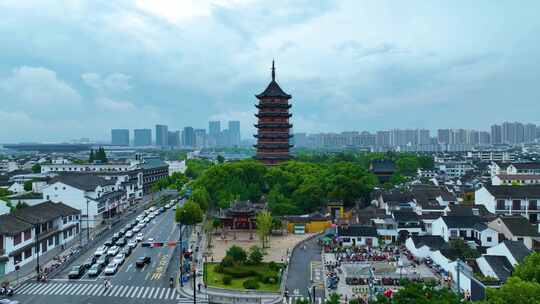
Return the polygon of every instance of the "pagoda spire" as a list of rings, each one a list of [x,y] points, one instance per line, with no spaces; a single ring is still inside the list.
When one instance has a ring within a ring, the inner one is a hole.
[[[271,73],[272,77],[272,81],[275,81],[275,72],[274,59],[272,62],[272,75]]]

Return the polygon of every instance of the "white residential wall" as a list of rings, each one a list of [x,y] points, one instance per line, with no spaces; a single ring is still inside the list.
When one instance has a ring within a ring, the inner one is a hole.
[[[91,229],[95,226],[97,221],[99,220],[97,206],[97,202],[87,198],[84,196],[95,197],[95,192],[87,192],[70,186],[60,182],[57,182],[43,189],[43,196],[45,200],[49,200],[55,202],[61,202],[73,208],[80,210],[83,215],[87,215],[87,200],[89,201],[88,206],[88,219]],[[86,228],[86,223],[82,226]]]
[[[431,253],[430,248],[427,246],[423,246],[419,248],[416,248],[412,239],[413,238],[408,238],[405,243],[406,247],[411,253],[414,256],[418,259],[422,260],[426,258],[426,257],[430,257]]]
[[[487,262],[484,257],[480,257],[476,259],[476,261],[480,271],[484,276],[489,277],[498,278],[496,274],[491,267]]]
[[[352,246],[355,240],[356,247],[357,246],[365,246],[366,244],[366,239],[371,238],[372,240],[372,247],[377,247],[379,246],[377,237],[353,237],[343,236],[343,238],[348,238],[351,240],[348,242],[343,242],[343,245],[346,246]]]
[[[482,231],[480,235],[480,239],[482,246],[486,247],[490,247],[494,246],[498,244],[498,232],[493,229],[489,228],[483,231]],[[491,238],[491,241],[488,241],[488,238]]]
[[[432,235],[437,235],[443,237],[443,238],[447,243],[449,240],[449,232],[447,227],[442,217],[440,217],[432,223]]]
[[[484,187],[481,188],[475,191],[475,204],[478,205],[484,205],[489,212],[494,213],[495,213],[496,203],[495,197]]]
[[[513,266],[517,265],[518,263],[514,258],[504,243],[499,243],[499,244],[490,248],[487,248],[486,253],[486,254],[490,255],[494,255],[505,256]]]

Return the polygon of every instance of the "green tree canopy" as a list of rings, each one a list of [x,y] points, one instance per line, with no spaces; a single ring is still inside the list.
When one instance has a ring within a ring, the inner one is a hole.
[[[247,258],[247,254],[245,250],[243,248],[236,245],[233,245],[228,249],[226,253],[226,257],[230,257],[234,262],[240,264],[246,262]]]
[[[272,230],[273,224],[273,219],[271,213],[267,211],[262,211],[257,215],[256,219],[257,229],[257,233],[260,239],[261,239],[262,245],[263,248],[267,248],[269,240],[269,236]]]
[[[186,201],[182,207],[176,209],[175,217],[175,221],[184,225],[194,225],[198,223],[202,222],[203,216],[203,212],[198,204],[190,200]]]
[[[435,283],[420,283],[406,282],[402,288],[390,299],[380,294],[375,302],[377,304],[456,304],[461,303],[461,297],[457,294],[447,288],[441,288]]]
[[[34,164],[31,168],[32,172],[35,173],[40,173],[41,171],[41,165],[38,163]]]

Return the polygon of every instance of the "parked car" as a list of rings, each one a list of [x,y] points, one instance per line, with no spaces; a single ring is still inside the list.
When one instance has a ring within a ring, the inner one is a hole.
[[[97,259],[96,264],[98,264],[104,267],[109,263],[109,256],[105,254],[105,255],[100,256],[98,260]]]
[[[121,253],[118,254],[114,257],[113,262],[117,264],[118,265],[120,265],[124,263],[125,259],[125,255]]]
[[[152,259],[148,256],[142,256],[144,257],[139,257],[136,261],[136,267],[144,267],[144,265],[149,264],[150,264],[151,260]]]
[[[84,267],[88,269],[89,268],[95,263],[97,259],[96,256],[92,256],[90,257],[83,263]]]
[[[100,248],[99,246],[95,252],[95,256],[100,257],[98,256],[106,255],[108,248],[107,246],[100,246]]]
[[[68,278],[71,279],[77,279],[83,276],[86,268],[85,269],[84,265],[76,265],[78,266],[73,266],[68,274]]]
[[[112,238],[113,242],[116,242],[121,236],[122,235],[118,232],[114,234],[113,234]]]
[[[118,246],[114,246],[110,248],[109,248],[107,252],[107,255],[112,256],[113,256],[117,255],[119,251],[119,247]]]
[[[111,264],[108,264],[104,271],[104,274],[107,275],[114,275],[117,271],[118,269],[118,265],[113,262],[109,263]]]
[[[93,277],[98,276],[102,271],[104,266],[105,265],[96,263],[97,264],[92,265],[92,266],[88,271],[88,275],[89,277]]]

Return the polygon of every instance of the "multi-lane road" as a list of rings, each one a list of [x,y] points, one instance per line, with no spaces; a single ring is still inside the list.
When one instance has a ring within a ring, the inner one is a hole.
[[[176,278],[178,267],[178,254],[174,247],[168,247],[166,242],[179,240],[179,231],[174,221],[174,209],[170,208],[152,219],[141,232],[144,236],[143,243],[153,238],[153,242],[162,242],[166,245],[162,247],[142,247],[140,242],[119,268],[115,275],[107,276],[102,272],[98,277],[89,277],[87,272],[79,279],[68,279],[68,273],[72,266],[83,264],[89,257],[93,256],[100,243],[89,249],[81,256],[71,263],[64,271],[52,278],[46,283],[29,282],[19,287],[13,299],[18,301],[22,304],[39,303],[48,303],[69,304],[73,303],[90,304],[105,304],[110,303],[119,304],[128,303],[132,304],[141,303],[191,303],[192,301],[177,294],[176,290],[170,287],[169,278]],[[151,259],[150,263],[141,268],[135,266],[136,259],[143,256],[147,256]],[[112,287],[105,289],[105,278],[110,280]],[[119,226],[115,230],[120,230],[125,226]]]

